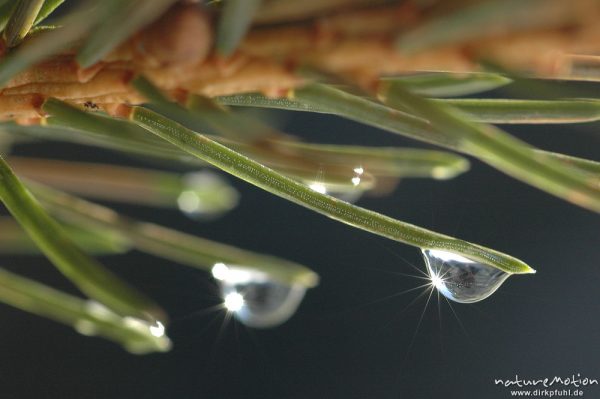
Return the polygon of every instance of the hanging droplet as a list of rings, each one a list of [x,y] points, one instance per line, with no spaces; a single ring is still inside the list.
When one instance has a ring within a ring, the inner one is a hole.
[[[239,198],[238,192],[232,187],[220,176],[214,173],[207,171],[188,173],[183,179],[185,186],[177,198],[177,204],[180,210],[188,216],[194,219],[207,221],[214,219],[233,208],[237,205]]]
[[[287,285],[273,280],[264,272],[249,268],[218,263],[213,266],[212,272],[213,276],[219,283],[224,306],[228,311],[232,312],[235,318],[247,326],[257,328],[267,328],[276,326],[288,320],[295,312],[304,296],[306,288],[300,284]]]
[[[510,275],[510,274],[496,268],[477,261],[475,261],[453,253],[441,250],[425,249],[423,253],[432,284],[436,287],[439,292],[449,299],[461,303],[473,303],[484,299],[493,294]]]

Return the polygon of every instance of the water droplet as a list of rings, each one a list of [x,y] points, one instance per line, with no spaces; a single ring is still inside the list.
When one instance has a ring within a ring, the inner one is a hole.
[[[250,327],[259,328],[267,328],[276,326],[288,320],[295,312],[304,296],[306,290],[304,286],[298,284],[288,285],[274,281],[264,272],[245,267],[217,263],[213,267],[212,272],[219,285],[225,308],[232,313],[237,320]]]
[[[423,253],[427,267],[432,283],[437,289],[442,294],[449,299],[461,303],[471,303],[483,300],[495,292],[500,286],[510,275],[510,274],[496,268],[477,261],[475,261],[453,253],[441,250],[425,249]]]
[[[182,212],[193,219],[207,221],[218,217],[236,206],[239,199],[239,195],[236,190],[232,187],[220,176],[214,173],[207,171],[201,171],[188,174],[184,177],[184,188],[177,198],[177,205]]]

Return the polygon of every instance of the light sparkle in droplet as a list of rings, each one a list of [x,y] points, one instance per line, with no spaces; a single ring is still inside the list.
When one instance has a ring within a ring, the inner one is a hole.
[[[453,301],[463,303],[471,303],[480,301],[493,294],[510,275],[510,274],[489,265],[475,261],[454,253],[442,250],[430,249],[422,250],[432,285],[436,287],[441,294]]]
[[[229,273],[229,269],[226,264],[222,263],[223,262],[219,262],[215,264],[214,264],[212,269],[211,270],[213,277],[218,280],[225,280],[227,277]]]
[[[160,321],[156,321],[155,325],[150,325],[149,328],[150,333],[155,337],[159,338],[164,336],[165,334],[165,327]]]
[[[309,186],[309,188],[321,194],[325,194],[327,193],[327,189],[325,185],[321,183],[315,182],[316,183],[311,183]]]
[[[443,289],[443,279],[441,278],[437,275],[432,275],[430,276],[431,280],[431,283],[434,287],[438,289],[438,290]]]
[[[273,280],[267,273],[251,268],[232,265],[227,265],[228,271],[223,279],[218,279],[224,307],[232,313],[237,320],[250,327],[259,328],[273,327],[284,322],[294,314],[304,296],[306,289],[303,285],[295,284],[289,285]]]
[[[236,292],[232,292],[224,296],[224,305],[226,309],[232,312],[237,312],[241,310],[245,302],[243,297],[240,293]]]

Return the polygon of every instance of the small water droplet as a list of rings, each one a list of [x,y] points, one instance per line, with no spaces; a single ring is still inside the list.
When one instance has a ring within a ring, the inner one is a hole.
[[[432,283],[437,289],[442,294],[449,299],[461,303],[471,303],[480,301],[493,294],[510,275],[510,274],[496,268],[477,261],[475,261],[453,253],[441,250],[427,249],[422,251]]]
[[[184,177],[184,188],[179,195],[177,199],[177,204],[180,210],[192,219],[208,221],[218,217],[236,206],[239,199],[239,195],[236,190],[229,185],[222,177],[214,173],[207,171],[201,171],[188,174]]]
[[[288,285],[274,281],[264,272],[244,267],[218,263],[213,266],[212,272],[219,285],[225,308],[233,313],[234,317],[242,323],[250,327],[259,328],[267,328],[276,326],[288,320],[295,312],[304,296],[306,290],[304,286],[298,284]]]

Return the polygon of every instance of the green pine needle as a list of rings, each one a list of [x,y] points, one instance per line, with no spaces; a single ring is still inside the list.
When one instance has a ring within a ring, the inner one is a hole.
[[[94,29],[81,48],[80,48],[76,58],[79,64],[84,68],[88,67],[103,59],[108,53],[143,27],[151,23],[163,14],[177,0],[105,0],[108,5],[106,6],[109,11],[107,16],[96,29]]]
[[[304,185],[288,178],[206,137],[190,130],[175,122],[147,109],[134,106],[130,119],[156,135],[224,171],[267,191],[329,217],[355,227],[401,242],[422,248],[434,248],[446,250],[490,265],[510,273],[533,273],[533,269],[523,262],[508,255],[454,238],[430,231],[339,200],[333,197],[319,193]]]
[[[511,83],[511,79],[500,74],[475,72],[471,73],[451,73],[439,72],[431,73],[418,73],[402,76],[381,78],[385,82],[399,82],[416,94],[428,97],[455,97],[475,94],[499,88]]]
[[[216,48],[219,53],[225,56],[232,54],[236,49],[250,26],[253,18],[260,6],[262,0],[225,0],[221,14],[217,31],[216,44]]]
[[[446,99],[434,101],[440,104],[449,105],[461,111],[472,121],[499,124],[563,124],[591,122],[600,120],[600,101],[591,99],[561,100],[530,100],[508,99]]]
[[[593,176],[539,152],[534,151],[534,148],[491,125],[478,124],[471,122],[460,112],[440,103],[425,99],[413,94],[398,84],[394,84],[387,89],[384,95],[386,103],[411,110],[417,115],[430,121],[433,126],[458,142],[458,147],[465,152],[476,155],[481,160],[514,177],[575,204],[600,213],[600,188],[597,183],[597,176]]]
[[[17,5],[11,16],[3,33],[3,37],[8,48],[17,46],[25,37],[33,26],[38,15],[44,3],[44,0],[20,0]]]
[[[65,193],[35,184],[31,186],[35,193],[52,212],[81,229],[106,229],[128,241],[138,250],[193,267],[210,271],[214,264],[219,262],[246,267],[265,272],[275,280],[288,284],[301,284],[309,288],[318,284],[318,275],[305,266],[279,258],[255,253],[173,230],[159,225],[135,220],[121,215],[112,210]]]
[[[19,180],[4,160],[0,156],[0,198],[12,215],[21,225],[44,254],[53,262],[56,267],[85,293],[91,297],[103,303],[118,313],[124,316],[131,316],[149,321],[153,323],[157,320],[164,320],[164,314],[157,305],[143,295],[127,285],[80,249],[57,222],[51,218]]]
[[[80,333],[86,335],[97,335],[120,344],[127,350],[136,354],[146,354],[156,352],[165,352],[170,349],[171,343],[164,333],[164,327],[160,324],[151,324],[129,317],[122,317],[99,304],[92,301],[87,301],[15,274],[0,268],[0,301],[27,312],[52,319],[56,321],[73,327]]]

